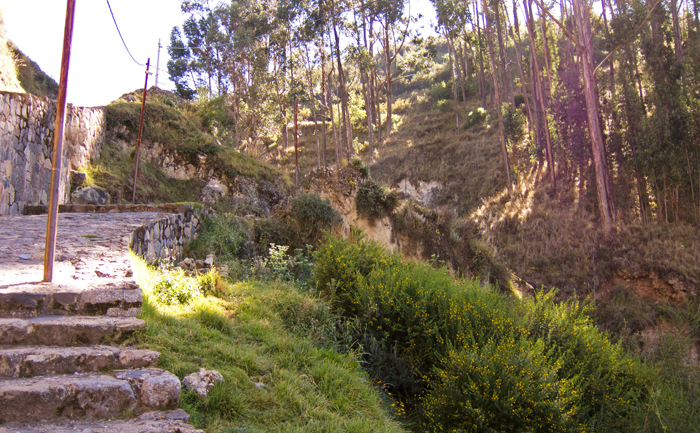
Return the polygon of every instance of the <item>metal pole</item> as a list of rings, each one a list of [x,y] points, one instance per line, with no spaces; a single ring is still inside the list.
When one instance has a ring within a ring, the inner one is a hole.
[[[74,19],[75,5],[76,0],[67,0],[67,5],[64,30],[64,36],[60,77],[54,132],[54,143],[49,202],[46,236],[44,264],[44,282],[51,282],[53,277],[53,269],[57,229],[58,205],[59,199],[58,195],[59,191],[63,150],[66,105],[67,87]]]
[[[136,184],[137,180],[139,159],[141,143],[143,127],[143,122],[146,99],[147,89],[148,75],[152,73],[149,72],[150,58],[148,58],[146,66],[145,78],[144,91],[143,90],[142,104],[140,117],[140,121],[136,152],[135,159],[135,165],[133,185],[132,196],[132,203],[135,204]]]
[[[159,64],[161,45],[161,39],[159,39],[158,43],[157,60],[155,76],[155,87],[158,88],[158,84],[159,80],[158,81],[159,73]]]

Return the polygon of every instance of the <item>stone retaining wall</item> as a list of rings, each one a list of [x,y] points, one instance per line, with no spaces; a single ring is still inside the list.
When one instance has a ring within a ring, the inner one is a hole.
[[[7,92],[0,92],[0,215],[16,215],[21,214],[25,205],[47,205],[50,186],[52,164],[56,101],[27,94]],[[68,105],[66,113],[64,152],[61,168],[61,181],[59,187],[59,203],[65,203],[69,200],[70,186],[69,172],[86,166],[98,157],[104,141],[105,123],[105,112],[104,107],[84,108]]]
[[[196,238],[201,229],[201,220],[208,215],[209,211],[192,205],[181,205],[178,213],[169,215],[140,227],[133,232],[129,244],[130,249],[150,263],[160,260],[180,257],[182,253],[182,248],[188,240]]]

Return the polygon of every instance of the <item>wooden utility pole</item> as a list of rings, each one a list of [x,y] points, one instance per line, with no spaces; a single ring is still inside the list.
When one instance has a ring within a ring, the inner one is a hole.
[[[146,66],[145,77],[145,81],[142,99],[142,103],[139,128],[136,151],[135,158],[135,164],[133,185],[132,194],[132,204],[135,204],[135,197],[137,180],[139,159],[141,144],[143,128],[143,122],[145,107],[147,93],[147,89],[148,75],[152,74],[149,71],[150,62],[150,58],[148,58]]]
[[[44,264],[44,282],[51,282],[53,277],[53,269],[57,229],[58,205],[59,199],[58,195],[59,191],[63,150],[67,86],[72,40],[75,6],[75,0],[67,0],[67,5],[64,30],[64,36],[61,67],[57,105],[54,132],[54,143],[49,202],[46,236]]]

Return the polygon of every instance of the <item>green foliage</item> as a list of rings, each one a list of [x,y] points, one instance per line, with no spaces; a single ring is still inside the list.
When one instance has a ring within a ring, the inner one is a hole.
[[[482,107],[478,107],[477,109],[469,112],[465,124],[465,128],[469,128],[474,126],[478,126],[488,121],[489,115],[487,111]]]
[[[360,174],[366,178],[369,178],[370,174],[370,168],[368,164],[358,157],[355,157],[350,160],[350,165],[357,170]]]
[[[469,431],[487,431],[510,432],[525,431],[548,432],[575,431],[575,423],[571,416],[576,412],[578,400],[575,380],[558,380],[556,363],[547,356],[546,348],[542,341],[534,341],[509,337],[497,342],[489,342],[481,347],[468,347],[451,351],[447,357],[444,366],[435,377],[436,384],[424,398],[422,408],[423,426],[426,431],[454,431],[457,427]]]
[[[290,215],[297,223],[299,237],[303,244],[314,244],[320,239],[322,231],[331,229],[334,225],[340,221],[340,216],[333,208],[328,199],[322,199],[318,194],[301,194],[293,199],[291,204]]]
[[[306,290],[310,287],[308,284],[312,276],[313,266],[311,261],[312,251],[312,247],[307,245],[306,251],[299,249],[295,249],[293,256],[287,253],[289,247],[272,243],[269,248],[267,257],[262,259],[257,259],[253,264],[253,274],[258,278],[268,281],[279,279],[287,282],[294,283],[298,286]]]
[[[389,254],[373,242],[350,243],[330,236],[316,253],[316,284],[321,291],[330,295],[343,315],[361,318],[364,326],[358,338],[367,354],[368,369],[375,377],[391,387],[413,411],[424,431],[635,431],[643,424],[642,415],[648,406],[653,377],[650,370],[599,331],[591,322],[587,305],[576,302],[555,303],[553,291],[526,301],[511,300],[473,281],[455,280],[443,269],[434,269],[424,264],[402,263],[399,257]],[[671,393],[659,394],[659,404],[668,405]],[[663,417],[674,416],[669,406],[665,406]]]
[[[344,326],[332,312],[326,302],[279,281],[269,283],[251,282],[228,283],[220,294],[220,298],[204,297],[186,306],[168,306],[155,303],[151,290],[152,273],[160,271],[149,268],[139,259],[134,260],[134,271],[138,282],[144,289],[144,303],[142,311],[145,326],[130,343],[160,352],[158,366],[174,373],[180,378],[201,368],[220,371],[226,381],[213,388],[206,398],[200,399],[192,393],[183,394],[179,405],[191,415],[190,421],[198,428],[211,432],[301,432],[305,431],[401,433],[405,431],[390,415],[388,406],[360,369],[357,356],[345,349]]]
[[[518,108],[514,108],[512,104],[504,104],[502,112],[504,128],[506,137],[511,147],[516,145],[523,141],[525,137],[525,132],[524,128],[526,119],[522,111]]]
[[[446,83],[446,81],[439,81],[430,86],[430,94],[434,102],[437,103],[441,101],[450,100],[452,97],[452,90],[451,83]]]
[[[216,214],[209,217],[204,221],[202,231],[198,237],[188,245],[188,252],[192,252],[198,257],[203,257],[209,253],[213,253],[221,260],[227,260],[245,258],[250,257],[253,252],[253,232],[252,223],[244,218],[231,214]]]
[[[199,288],[194,279],[185,275],[183,269],[176,269],[162,272],[152,286],[152,294],[159,303],[169,305],[179,304],[184,305],[191,303],[197,297],[201,294]]]
[[[356,209],[359,215],[364,216],[372,220],[376,219],[380,219],[387,215],[391,215],[398,205],[398,194],[394,191],[389,190],[387,187],[372,179],[368,179],[359,185],[356,201]]]

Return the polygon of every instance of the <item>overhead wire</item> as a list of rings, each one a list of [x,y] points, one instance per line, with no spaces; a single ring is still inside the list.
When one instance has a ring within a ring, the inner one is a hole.
[[[139,66],[145,66],[145,64],[139,63],[134,57],[131,53],[121,33],[118,25],[112,10],[109,0],[106,0],[109,9],[119,36],[122,41],[125,48],[127,52],[134,62]]]

